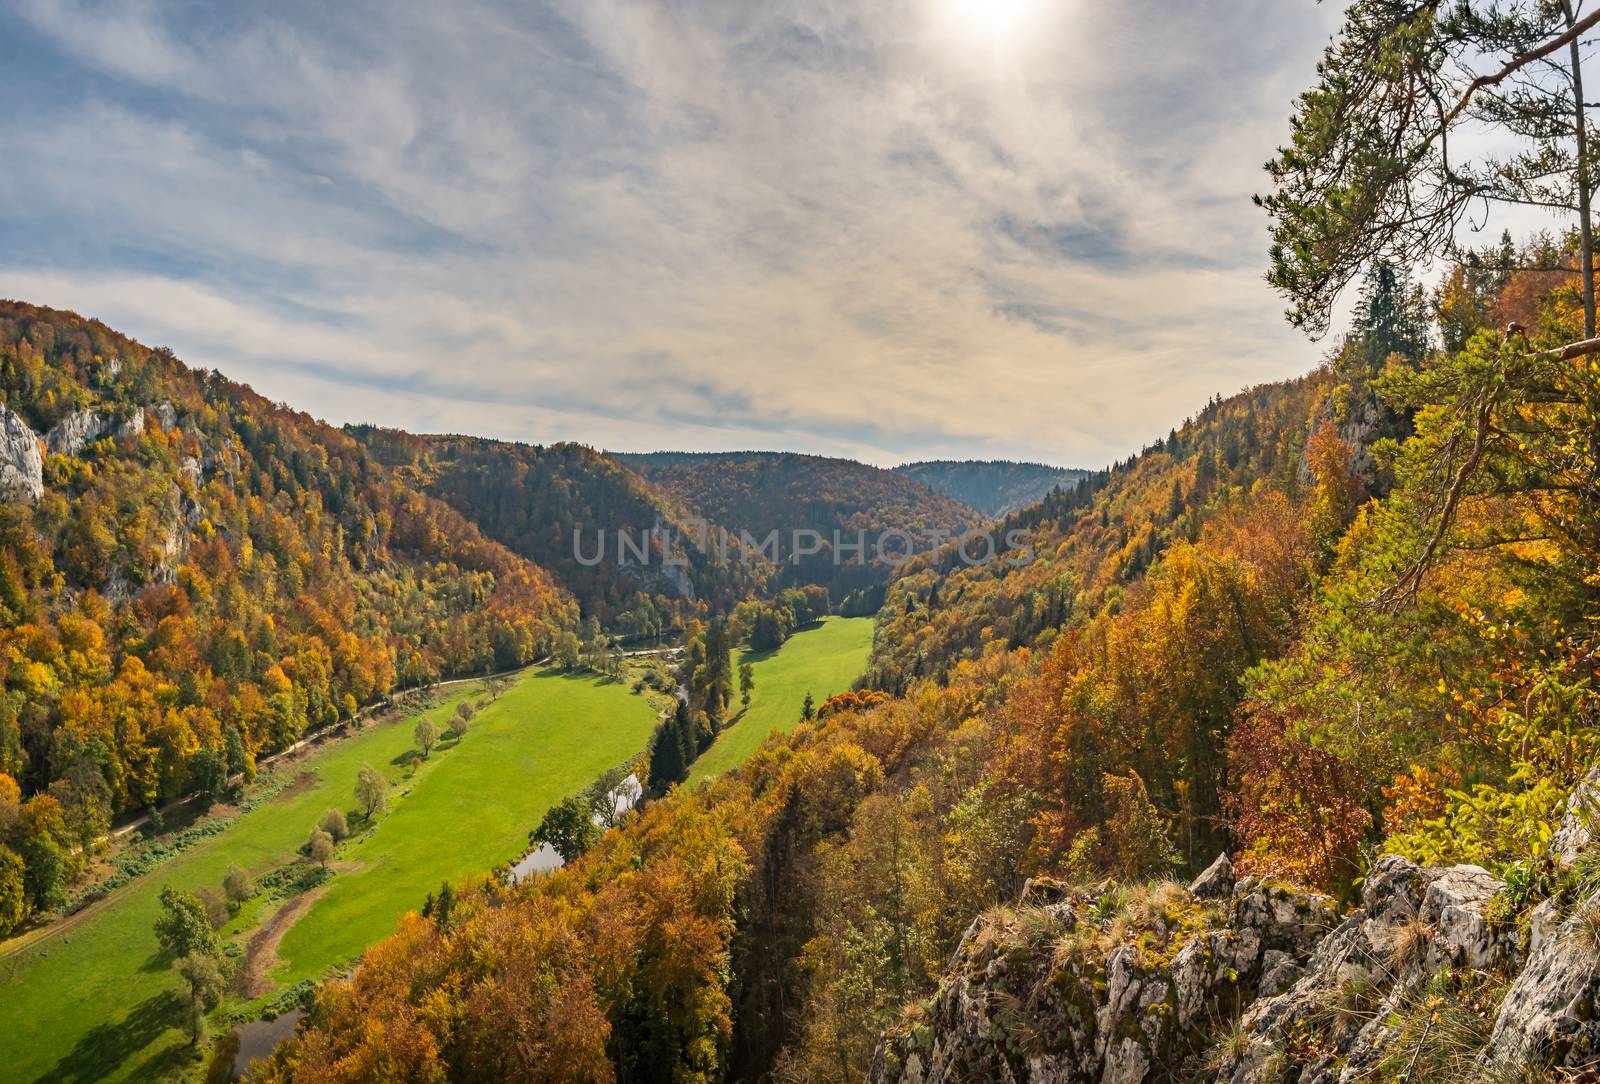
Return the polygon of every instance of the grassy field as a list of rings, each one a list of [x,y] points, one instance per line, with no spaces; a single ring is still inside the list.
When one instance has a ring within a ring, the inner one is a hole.
[[[394,783],[390,812],[339,850],[336,874],[279,944],[273,978],[284,984],[316,975],[357,955],[444,879],[456,879],[518,856],[543,809],[644,748],[656,720],[655,709],[618,683],[539,672],[527,675],[478,715],[462,742],[437,748],[413,775],[405,763],[415,717],[377,725],[320,748],[286,768],[296,780],[274,799],[242,815],[224,830],[0,961],[0,1002],[5,1020],[0,1036],[0,1079],[26,1081],[152,1080],[168,1075],[189,1061],[186,1037],[178,1028],[177,981],[167,962],[158,957],[152,930],[163,884],[188,889],[217,885],[235,862],[258,874],[288,862],[326,808],[352,808],[354,777],[365,762],[381,768]],[[454,691],[429,713],[442,722],[462,697],[480,695],[475,684]],[[228,929],[268,919],[277,907],[257,903]]]
[[[694,762],[688,782],[692,784],[719,775],[735,767],[756,750],[773,730],[788,732],[799,723],[804,698],[809,691],[818,706],[833,693],[845,691],[866,668],[873,632],[873,619],[831,617],[818,626],[795,634],[776,651],[759,654],[742,654],[734,662],[751,661],[755,682],[750,707]]]

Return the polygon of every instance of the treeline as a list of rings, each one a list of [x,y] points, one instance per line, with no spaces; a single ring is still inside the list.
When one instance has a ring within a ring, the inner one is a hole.
[[[762,652],[777,649],[796,631],[819,622],[829,614],[831,606],[827,589],[821,585],[811,584],[803,587],[784,590],[771,600],[752,600],[739,604],[732,619],[735,639],[745,639],[753,651]]]
[[[14,788],[24,814],[0,824],[0,884],[23,861],[26,909],[51,909],[116,814],[154,806],[189,792],[219,793],[227,778],[317,728],[337,723],[398,688],[524,664],[548,652],[558,631],[576,624],[576,606],[543,570],[484,537],[454,510],[396,481],[350,436],[141,345],[72,314],[9,302],[0,304],[0,394],[12,431],[46,436],[38,497],[14,474],[0,512],[0,802]],[[26,464],[27,437],[7,447]]]
[[[913,479],[955,499],[986,516],[999,517],[1033,506],[1054,493],[1071,491],[1090,471],[1052,467],[1044,464],[1003,460],[932,460],[904,464],[893,469],[897,473]]]

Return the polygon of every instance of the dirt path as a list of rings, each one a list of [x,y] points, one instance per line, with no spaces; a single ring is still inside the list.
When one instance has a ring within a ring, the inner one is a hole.
[[[247,945],[245,960],[240,979],[244,996],[253,999],[271,992],[274,985],[267,976],[279,963],[277,949],[287,930],[302,917],[326,890],[325,885],[293,897],[281,906],[268,922],[252,935]]]

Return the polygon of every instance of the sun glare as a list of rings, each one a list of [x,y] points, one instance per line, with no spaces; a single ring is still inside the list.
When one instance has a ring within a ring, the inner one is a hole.
[[[974,45],[982,44],[998,50],[1008,49],[1019,45],[1036,25],[1040,15],[1052,0],[944,0],[950,30]]]

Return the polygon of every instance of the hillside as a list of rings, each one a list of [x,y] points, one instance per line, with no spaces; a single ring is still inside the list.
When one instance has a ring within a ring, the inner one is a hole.
[[[193,789],[218,793],[229,774],[401,687],[521,665],[547,652],[555,633],[576,623],[578,608],[547,572],[485,537],[454,510],[396,480],[348,435],[72,313],[4,301],[0,307],[0,473],[7,499],[0,506],[0,833],[27,862],[27,900],[0,916],[3,931],[32,909],[59,905],[63,886],[115,814],[155,805]]]
[[[892,469],[958,501],[988,517],[1001,517],[1038,503],[1057,489],[1070,490],[1092,472],[1084,470],[1052,467],[1043,464],[1002,460],[931,460],[903,464]]]
[[[558,1064],[565,1079],[904,1080],[993,1078],[1325,1080],[1349,1063],[1375,1079],[1458,1080],[1479,1069],[1523,1081],[1594,1063],[1600,976],[1592,966],[1600,850],[1588,841],[1600,696],[1595,687],[1600,510],[1592,486],[1600,375],[1555,349],[1581,332],[1566,289],[1533,271],[1475,285],[1482,322],[1451,352],[1394,333],[1421,320],[1421,297],[1380,276],[1330,364],[1308,377],[1219,400],[1135,458],[1012,518],[1034,560],[970,568],[941,551],[904,570],[878,623],[875,681],[896,696],[843,696],[725,777],[668,795],[550,880],[515,891],[478,881],[448,923],[411,919],[348,980],[320,994],[313,1026],[280,1053],[268,1080],[344,1079],[381,1056],[395,1078],[538,1073]],[[1486,330],[1510,299],[1537,292],[1545,331],[1531,342]]]
[[[762,560],[720,559],[701,530],[688,525],[660,494],[613,457],[574,443],[539,446],[462,436],[421,436],[370,426],[353,426],[348,431],[401,480],[449,504],[491,538],[555,573],[581,604],[584,614],[621,636],[656,636],[712,609],[724,609],[760,590],[771,568]],[[618,531],[649,556],[640,562],[634,550],[619,550]]]
[[[896,473],[850,460],[778,452],[688,453],[662,452],[643,454],[620,454],[616,457],[679,505],[710,523],[747,534],[759,544],[778,531],[782,583],[816,583],[828,587],[836,605],[848,593],[880,582],[892,571],[890,564],[874,560],[876,545],[881,537],[890,559],[904,552],[902,536],[885,537],[890,532],[904,532],[919,549],[982,524],[982,517],[966,506]],[[834,553],[836,533],[839,543],[851,546],[864,537],[866,562],[858,565],[853,552]],[[813,543],[803,539],[796,545],[795,532],[816,531],[817,554],[804,553]]]

